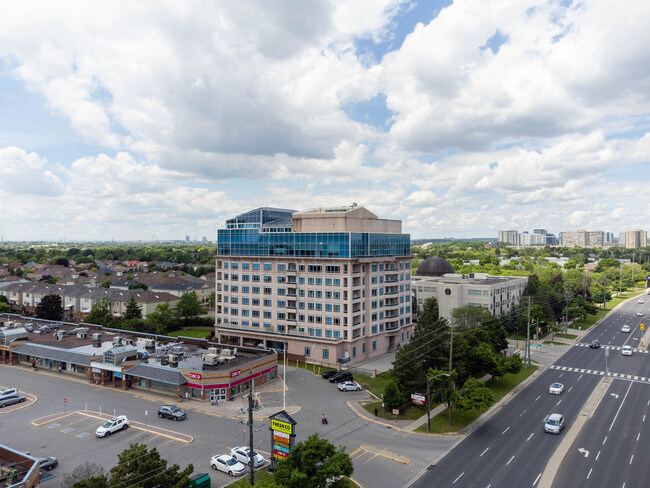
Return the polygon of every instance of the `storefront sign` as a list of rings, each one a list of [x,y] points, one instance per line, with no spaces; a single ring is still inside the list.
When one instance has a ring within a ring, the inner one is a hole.
[[[92,371],[94,373],[101,373],[102,370],[98,368],[94,368],[93,366]]]
[[[122,378],[122,373],[120,372],[114,372],[114,377],[117,378]]]
[[[239,369],[230,372],[230,377],[233,378],[239,376],[241,374],[241,370]]]
[[[274,432],[274,434],[277,433],[281,433],[292,434],[292,424],[287,422],[283,422],[273,419],[271,421],[271,427]]]
[[[197,380],[201,380],[202,378],[202,374],[198,373],[190,372],[189,375],[191,379]]]

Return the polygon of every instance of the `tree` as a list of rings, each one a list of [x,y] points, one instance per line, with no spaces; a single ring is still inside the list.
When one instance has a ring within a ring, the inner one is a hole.
[[[447,409],[448,413],[449,424],[451,425],[452,419],[452,411],[454,406],[456,405],[460,398],[457,392],[454,388],[456,379],[458,375],[457,370],[447,371],[439,370],[430,368],[427,373],[430,379],[432,377],[431,384],[435,388],[436,393],[432,396],[445,405]]]
[[[485,308],[472,305],[466,305],[464,306],[455,308],[452,312],[452,322],[456,330],[461,329],[465,329],[480,326],[485,321],[492,319],[492,314]]]
[[[157,305],[154,312],[149,313],[146,319],[151,329],[155,330],[156,334],[165,335],[173,328],[176,320],[175,315],[169,304],[165,303],[162,303]]]
[[[86,461],[85,463],[77,466],[72,472],[64,474],[62,478],[61,488],[71,488],[81,486],[78,483],[84,480],[88,480],[90,478],[97,478],[102,476],[106,477],[106,473],[103,467],[99,464]]]
[[[103,288],[110,288],[112,284],[112,283],[110,279],[106,279],[100,286]]]
[[[14,310],[12,310],[12,306],[9,304],[4,302],[0,302],[0,313],[10,313]]]
[[[214,291],[210,293],[208,301],[209,305],[210,310],[214,310],[216,305],[216,295]]]
[[[203,314],[204,310],[196,295],[192,290],[182,295],[176,306],[176,314],[179,320],[187,321]]]
[[[36,316],[43,319],[58,321],[62,320],[63,316],[62,300],[60,295],[55,294],[51,294],[43,297],[36,309]]]
[[[125,313],[123,317],[124,320],[137,319],[142,319],[142,310],[139,305],[136,301],[134,295],[131,295],[127,303]]]
[[[127,486],[141,488],[155,488],[159,487],[172,488],[186,488],[189,484],[189,477],[193,471],[193,465],[189,464],[182,472],[177,464],[168,467],[167,461],[161,458],[155,447],[148,451],[146,444],[131,444],[131,446],[118,455],[118,464],[112,468],[108,479],[103,475],[96,476],[74,484],[73,488],[123,488]]]
[[[129,290],[137,289],[148,290],[148,286],[146,284],[142,283],[132,283],[134,284],[130,284],[128,287]]]
[[[351,476],[354,470],[352,461],[342,446],[336,447],[327,440],[319,438],[317,434],[313,434],[305,441],[298,443],[291,451],[289,457],[278,463],[274,473],[274,480],[280,487],[295,488],[322,488],[326,487],[337,488],[348,486],[348,480],[342,477]]]
[[[494,398],[492,392],[480,379],[473,378],[466,381],[463,386],[458,403],[458,408],[465,410],[485,410],[494,404]]]
[[[111,313],[111,302],[109,297],[103,297],[95,302],[92,306],[90,312],[84,321],[87,323],[96,324],[104,326],[111,326],[113,321]]]
[[[391,379],[386,384],[384,388],[383,399],[386,408],[390,411],[394,409],[398,409],[404,405],[405,401],[404,394],[401,388],[395,381]]]

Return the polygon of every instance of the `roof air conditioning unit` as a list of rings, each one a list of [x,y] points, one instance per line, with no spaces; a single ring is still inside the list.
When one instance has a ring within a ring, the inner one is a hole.
[[[146,348],[154,348],[156,347],[156,343],[155,339],[145,339],[144,346]]]
[[[77,338],[82,339],[86,339],[87,337],[87,333],[85,332],[78,332],[77,334]]]
[[[215,347],[212,347],[208,348],[208,354],[212,354],[217,355],[219,354],[219,349]]]
[[[176,366],[178,365],[179,357],[177,354],[169,354],[168,357],[169,364],[172,366]]]
[[[122,345],[122,337],[118,336],[114,336],[112,341],[113,345],[118,345],[116,346]]]
[[[91,337],[93,342],[100,342],[102,338],[101,333],[93,333]]]

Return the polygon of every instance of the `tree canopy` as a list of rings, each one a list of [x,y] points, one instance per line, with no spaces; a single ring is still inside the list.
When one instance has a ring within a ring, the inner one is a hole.
[[[61,296],[57,294],[51,294],[43,297],[37,307],[35,312],[37,317],[48,320],[61,321],[63,317],[63,309]]]
[[[313,434],[305,441],[300,442],[294,446],[287,458],[277,464],[274,474],[274,479],[278,486],[289,488],[337,488],[348,486],[348,480],[342,477],[351,476],[354,470],[353,464],[349,455],[345,453],[345,448],[341,446],[337,448],[326,439],[319,438],[317,434]]]

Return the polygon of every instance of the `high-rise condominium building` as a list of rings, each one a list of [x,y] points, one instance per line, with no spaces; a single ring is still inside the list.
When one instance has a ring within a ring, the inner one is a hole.
[[[272,208],[259,208],[239,215],[227,221],[225,229],[218,229],[216,267],[216,335],[222,340],[243,345],[253,345],[284,349],[285,342],[289,353],[303,355],[309,360],[330,364],[350,362],[354,363],[386,353],[409,341],[412,330],[410,281],[411,275],[410,235],[401,233],[401,221],[381,219],[366,209],[355,204],[349,207],[320,208],[303,212]]]
[[[519,234],[517,230],[510,229],[512,230],[505,230],[499,231],[499,236],[498,238],[499,242],[503,242],[508,243],[514,245],[519,245]]]
[[[604,243],[604,235],[603,231],[587,231],[583,229],[580,229],[576,231],[565,231],[560,233],[560,245],[566,247],[603,247]]]
[[[624,231],[624,246],[629,249],[633,248],[646,247],[647,245],[647,231],[638,229],[634,229],[636,230]]]

